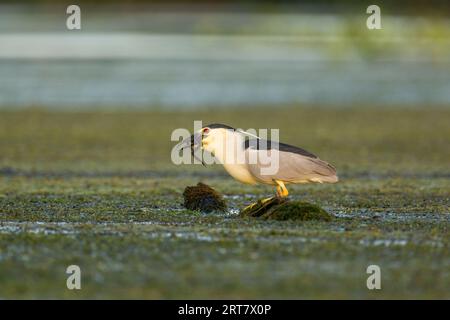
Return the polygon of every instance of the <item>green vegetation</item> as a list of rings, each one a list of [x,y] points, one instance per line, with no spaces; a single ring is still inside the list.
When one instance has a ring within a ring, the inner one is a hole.
[[[307,202],[299,201],[290,201],[286,199],[281,199],[276,197],[265,199],[260,199],[255,203],[248,206],[241,211],[240,215],[244,217],[259,217],[265,219],[285,221],[286,220],[296,220],[300,221],[315,220],[331,221],[334,216],[331,215],[319,206]]]
[[[254,217],[273,220],[297,220],[301,221],[312,220],[320,220],[329,221],[334,217],[319,206],[314,204],[302,201],[290,201],[285,198],[272,197],[265,199],[260,199],[256,202],[249,205],[243,209],[239,214],[242,217]]]
[[[28,111],[0,113],[0,298],[449,298],[450,278],[450,179],[448,138],[450,134],[450,109],[329,109],[281,108],[275,111],[257,109],[221,111],[181,112],[95,112],[89,113]],[[246,186],[234,181],[218,166],[176,166],[170,163],[171,131],[179,127],[191,128],[194,119],[210,122],[220,122],[243,128],[281,128],[281,140],[306,148],[337,167],[341,182],[333,185],[296,185],[289,188],[291,200],[314,203],[337,217],[329,221],[281,221],[238,217],[238,211],[258,199],[274,195],[275,189],[267,186]],[[186,186],[194,185],[201,180],[223,194],[229,208],[225,213],[203,213],[183,208],[183,192]],[[82,291],[66,290],[66,266],[78,264],[82,271]],[[382,291],[366,289],[366,267],[371,264],[380,265],[382,272]]]

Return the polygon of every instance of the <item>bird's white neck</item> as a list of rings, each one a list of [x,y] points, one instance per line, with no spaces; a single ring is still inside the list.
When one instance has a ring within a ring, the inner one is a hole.
[[[205,150],[213,154],[216,159],[223,165],[232,164],[245,163],[245,158],[244,137],[241,133],[233,131],[227,130],[221,130],[221,132],[211,137],[204,146]]]
[[[244,183],[254,184],[256,182],[247,169],[247,161],[244,143],[245,141],[245,136],[239,132],[227,130],[223,130],[220,134],[215,135],[204,148],[207,151],[213,154],[217,161],[221,163],[229,174],[235,179]]]

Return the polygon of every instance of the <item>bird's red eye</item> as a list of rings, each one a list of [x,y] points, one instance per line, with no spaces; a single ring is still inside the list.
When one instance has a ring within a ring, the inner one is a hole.
[[[203,131],[203,133],[207,134],[208,132],[209,134],[210,129],[208,128],[204,128]]]

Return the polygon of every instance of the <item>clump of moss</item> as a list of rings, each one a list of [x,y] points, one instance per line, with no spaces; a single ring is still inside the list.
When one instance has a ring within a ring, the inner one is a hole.
[[[331,221],[333,216],[320,207],[310,203],[299,201],[290,201],[275,197],[269,199],[259,200],[243,209],[240,213],[241,216],[250,217],[260,217],[264,219],[279,220],[297,220],[301,221],[312,220]]]
[[[193,210],[197,210],[203,212],[221,211],[224,212],[227,207],[225,202],[223,198],[219,193],[209,186],[200,182],[195,186],[190,186],[186,187],[183,193],[184,201],[184,206],[188,209]]]
[[[298,201],[293,202],[286,202],[278,206],[267,212],[265,216],[267,219],[284,220],[300,220],[302,221],[311,220],[332,221],[333,216],[327,212],[319,206],[310,203]]]

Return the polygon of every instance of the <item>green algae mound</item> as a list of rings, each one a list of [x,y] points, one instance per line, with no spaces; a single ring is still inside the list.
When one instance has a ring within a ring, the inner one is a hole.
[[[309,220],[332,221],[333,216],[320,207],[311,203],[299,201],[291,201],[281,198],[276,197],[268,199],[259,200],[243,209],[240,213],[240,216],[245,217],[256,217],[273,220],[290,220],[305,221]]]
[[[209,186],[200,182],[195,186],[190,186],[186,187],[183,193],[184,201],[184,205],[187,209],[199,211],[208,213],[215,211],[219,211],[223,212],[226,211],[227,207],[226,203],[223,198],[219,193]]]

